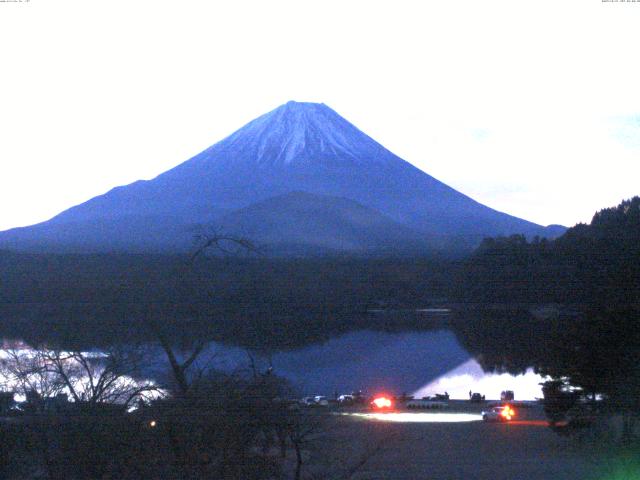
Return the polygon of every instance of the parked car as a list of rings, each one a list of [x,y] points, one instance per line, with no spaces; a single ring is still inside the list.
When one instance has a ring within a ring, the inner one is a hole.
[[[472,395],[470,397],[470,402],[475,403],[480,403],[484,401],[485,399],[484,395],[482,395],[479,393],[472,393]]]
[[[483,421],[488,422],[507,422],[511,420],[515,416],[515,412],[512,407],[508,405],[492,407],[489,411],[482,411],[482,417]]]
[[[339,396],[337,400],[340,405],[351,405],[355,403],[355,399],[354,395],[348,394],[344,394]]]
[[[501,401],[504,402],[510,402],[514,400],[514,391],[510,390],[506,390],[501,392]]]
[[[329,404],[329,400],[324,396],[314,396],[315,406],[328,406]]]
[[[374,410],[381,411],[388,411],[394,409],[394,404],[393,400],[389,397],[385,396],[378,396],[374,397],[370,403],[370,407]]]

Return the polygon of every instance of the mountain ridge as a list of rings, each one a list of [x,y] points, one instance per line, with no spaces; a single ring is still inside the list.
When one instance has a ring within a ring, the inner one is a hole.
[[[439,181],[394,154],[324,104],[288,102],[248,123],[230,135],[186,161],[152,179],[118,187],[62,212],[48,221],[32,226],[0,233],[0,246],[38,243],[38,237],[68,245],[81,243],[100,252],[119,244],[118,249],[127,249],[127,234],[138,237],[144,234],[134,222],[147,223],[155,233],[153,250],[171,250],[187,248],[190,229],[195,224],[212,225],[239,210],[274,197],[296,191],[322,196],[348,199],[422,235],[426,244],[446,246],[446,238],[452,238],[457,247],[468,251],[485,237],[520,233],[530,236],[548,236],[543,227],[489,208]],[[150,219],[167,219],[165,227]],[[167,241],[163,241],[162,229],[167,229]],[[141,248],[132,241],[132,250],[137,251]],[[77,239],[73,240],[73,229],[78,229]],[[103,224],[111,225],[101,233],[100,229]]]

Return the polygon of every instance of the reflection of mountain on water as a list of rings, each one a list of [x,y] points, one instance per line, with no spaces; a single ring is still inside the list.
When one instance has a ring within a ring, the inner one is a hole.
[[[351,332],[321,343],[294,350],[274,353],[270,359],[276,373],[290,380],[301,393],[319,393],[330,395],[337,391],[342,393],[360,389],[370,393],[381,390],[397,393],[413,391],[469,359],[469,354],[461,347],[453,333],[447,330],[392,333],[366,330]],[[247,362],[247,354],[239,349],[217,346],[220,350],[219,360],[228,368],[238,361]],[[268,364],[268,360],[263,357],[260,361],[262,368]]]
[[[451,331],[442,331],[391,333],[364,331],[350,333],[321,345],[308,347],[297,352],[289,352],[280,354],[274,358],[274,366],[286,376],[309,392],[329,388],[333,390],[344,391],[362,389],[372,393],[376,390],[385,390],[399,393],[412,390],[427,380],[435,378],[468,358],[468,354],[460,345]]]
[[[531,399],[541,396],[539,383],[542,379],[529,370],[526,375],[498,375],[485,372],[482,367],[490,369],[494,366],[486,349],[486,338],[500,337],[501,326],[531,313],[526,309],[505,306],[502,310],[475,308],[470,311],[456,310],[456,316],[447,308],[426,308],[418,310],[384,309],[370,310],[365,322],[371,329],[358,331],[358,321],[350,322],[354,330],[321,342],[294,349],[273,353],[269,358],[276,373],[288,379],[304,394],[316,393],[330,395],[336,391],[343,393],[359,389],[372,393],[383,390],[395,393],[414,393],[419,397],[447,391],[455,398],[466,398],[470,389],[486,394],[488,398],[499,398],[500,391],[506,389],[515,390],[520,399]],[[523,348],[500,340],[494,345],[500,352],[514,348]],[[234,356],[236,364],[246,362],[246,353],[237,350],[243,357]],[[262,357],[261,367],[266,368],[270,361]],[[515,373],[524,373],[528,366],[522,365]],[[228,357],[227,369],[235,363]],[[225,351],[231,351],[226,347],[220,347]]]
[[[528,369],[525,374],[519,375],[489,373],[485,372],[475,359],[470,359],[464,363],[414,392],[413,395],[418,398],[426,396],[432,396],[437,393],[448,392],[453,399],[467,399],[469,391],[481,393],[488,399],[495,400],[500,399],[500,393],[504,390],[511,390],[515,392],[517,400],[532,400],[543,397],[540,383],[544,380],[541,376],[534,373],[532,369]]]
[[[512,325],[531,313],[526,309],[475,308],[463,311],[457,307],[454,313],[434,302],[429,308],[415,309],[381,308],[369,309],[367,314],[339,317],[342,333],[337,333],[325,323],[312,325],[302,321],[278,332],[286,349],[271,346],[269,354],[247,353],[250,348],[214,342],[199,362],[201,367],[207,365],[229,372],[246,369],[252,356],[261,372],[272,366],[277,375],[287,378],[300,394],[322,394],[330,396],[335,392],[343,393],[361,389],[371,394],[381,390],[399,394],[405,392],[421,396],[448,391],[454,398],[463,397],[471,390],[486,394],[489,399],[502,389],[514,389],[519,399],[539,397],[539,379],[531,376],[502,378],[483,373],[481,366],[490,370],[503,353],[523,348],[531,338],[531,330],[521,329],[518,343],[502,338],[505,325]],[[165,355],[152,343],[156,360],[146,371],[153,378],[166,379],[167,367]],[[521,364],[511,373],[524,372],[529,365]],[[214,355],[213,366],[207,362]],[[335,319],[335,315],[321,318]],[[256,333],[257,339],[265,332]],[[264,352],[262,344],[257,350]]]
[[[484,373],[479,365],[461,345],[452,330],[439,329],[426,331],[389,332],[366,330],[354,331],[305,347],[262,355],[250,353],[244,348],[215,343],[200,357],[198,367],[209,366],[227,372],[242,371],[249,367],[252,360],[259,371],[264,371],[271,365],[276,374],[289,380],[300,395],[319,394],[332,396],[334,392],[348,393],[354,390],[362,390],[370,395],[382,391],[396,394],[413,392],[418,397],[448,391],[453,398],[465,398],[469,389],[486,394],[488,398],[499,398],[500,389],[515,389],[518,399],[532,399],[539,395],[539,377],[531,372],[524,376],[496,375]],[[152,378],[165,381],[168,367],[164,354],[156,347],[151,347],[155,361],[148,365],[147,374]]]

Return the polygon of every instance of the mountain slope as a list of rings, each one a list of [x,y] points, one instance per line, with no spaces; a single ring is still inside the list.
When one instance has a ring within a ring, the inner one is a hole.
[[[330,253],[343,252],[379,254],[384,253],[403,253],[424,251],[428,247],[420,234],[396,222],[374,210],[347,199],[299,192],[292,192],[271,198],[236,211],[219,219],[217,223],[226,232],[250,238],[258,244],[267,246],[267,251],[276,252],[281,255],[287,253]]]
[[[483,237],[517,233],[546,235],[544,229],[538,225],[493,210],[456,191],[396,156],[323,104],[289,102],[247,124],[238,131],[187,161],[149,181],[140,181],[113,190],[70,209],[39,225],[0,233],[0,247],[48,249],[54,244],[63,249],[76,249],[78,244],[89,250],[173,250],[188,247],[194,224],[214,225],[231,212],[276,196],[297,192],[347,199],[369,208],[422,235],[424,239],[442,246],[448,243],[464,249],[473,248]]]

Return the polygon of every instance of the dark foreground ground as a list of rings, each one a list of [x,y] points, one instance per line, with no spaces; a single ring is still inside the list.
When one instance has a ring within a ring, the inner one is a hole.
[[[238,459],[243,469],[228,469],[229,476],[219,474],[219,463],[213,463],[204,455],[225,450],[221,442],[236,436],[221,436],[219,427],[239,432],[243,424],[223,422],[224,416],[215,418],[215,428],[205,430],[196,428],[202,421],[189,422],[189,417],[154,416],[153,426],[144,415],[127,417],[107,415],[64,419],[53,416],[8,418],[0,421],[0,480],[51,480],[226,479],[275,478],[309,480],[455,480],[484,479],[491,480],[536,479],[583,480],[640,480],[640,455],[627,453],[604,433],[583,433],[576,437],[561,436],[548,428],[540,404],[516,408],[516,418],[511,423],[484,423],[479,413],[490,406],[453,401],[442,411],[401,411],[374,414],[366,408],[312,407],[292,410],[292,432],[299,436],[301,449],[296,451],[291,441],[283,452],[278,445],[255,443],[248,454]],[[281,466],[283,475],[268,473],[271,459]],[[303,462],[298,472],[298,452]]]
[[[640,479],[640,472],[636,466],[624,468],[620,463],[629,461],[605,453],[593,438],[567,438],[556,434],[547,427],[540,407],[519,411],[519,419],[508,424],[477,421],[444,423],[399,423],[348,415],[336,415],[328,422],[327,431],[320,437],[319,453],[332,464],[319,467],[324,473],[331,472],[333,478],[376,479],[430,479],[434,480],[471,479],[504,480],[523,479]]]

